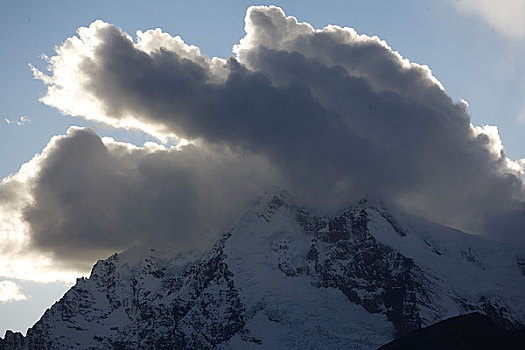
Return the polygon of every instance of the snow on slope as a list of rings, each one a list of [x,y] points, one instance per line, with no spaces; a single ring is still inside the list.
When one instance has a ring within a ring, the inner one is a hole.
[[[286,208],[278,197],[277,200],[264,201],[243,216],[232,230],[232,236],[225,247],[226,261],[234,275],[234,279],[244,298],[242,300],[250,314],[246,327],[254,337],[260,339],[266,348],[285,349],[308,349],[375,348],[391,338],[394,330],[384,315],[369,313],[361,306],[349,302],[341,292],[333,288],[320,289],[312,284],[311,278],[297,269],[307,264],[307,254],[310,248],[312,236],[306,234],[297,222],[293,208]],[[224,347],[231,348],[246,349],[248,345],[236,336]],[[252,343],[254,349],[259,347]]]
[[[381,242],[392,247],[403,255],[414,260],[415,264],[425,269],[428,275],[435,276],[441,289],[441,302],[445,308],[444,319],[463,313],[467,310],[484,312],[507,328],[515,328],[525,323],[525,269],[521,266],[525,256],[525,252],[504,243],[488,240],[483,237],[467,234],[457,230],[408,215],[398,214],[403,223],[405,236],[393,234],[393,226],[385,220],[381,220],[381,209],[370,210],[371,220],[369,228],[372,235]],[[499,315],[508,305],[512,305],[513,313]],[[473,300],[478,300],[477,307],[467,303]]]
[[[406,215],[390,211],[375,203],[363,201],[333,216],[319,216],[297,206],[284,194],[269,194],[255,203],[209,251],[184,253],[166,247],[154,250],[134,249],[96,263],[89,279],[82,279],[29,330],[26,337],[8,332],[0,344],[0,349],[157,349],[215,349],[336,349],[341,348],[374,349],[401,334],[459,314],[480,310],[505,328],[516,328],[525,325],[525,253],[503,244],[489,241]]]

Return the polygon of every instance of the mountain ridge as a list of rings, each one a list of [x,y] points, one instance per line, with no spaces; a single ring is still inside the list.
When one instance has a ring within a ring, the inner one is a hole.
[[[482,240],[455,230],[390,211],[377,203],[366,200],[330,216],[316,214],[296,205],[284,194],[269,194],[259,200],[205,253],[194,252],[176,254],[170,249],[152,250],[140,259],[125,252],[96,263],[89,279],[80,279],[27,333],[27,337],[9,331],[0,343],[0,349],[58,348],[124,349],[185,348],[211,349],[264,348],[377,348],[396,337],[460,314],[482,312],[505,329],[517,329],[525,325],[525,278],[520,263],[525,254],[503,244]]]

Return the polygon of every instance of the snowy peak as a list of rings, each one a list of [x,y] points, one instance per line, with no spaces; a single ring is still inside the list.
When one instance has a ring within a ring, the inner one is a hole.
[[[486,240],[403,214],[395,216],[378,201],[364,200],[334,216],[318,216],[287,202],[283,196],[277,195],[267,200],[267,205],[254,211],[266,222],[259,222],[253,226],[266,229],[275,236],[264,234],[266,239],[276,237],[272,242],[279,245],[279,253],[276,258],[280,271],[290,277],[305,275],[312,279],[314,285],[339,289],[349,300],[363,306],[367,311],[384,313],[395,326],[399,334],[469,311],[478,311],[488,314],[507,328],[516,328],[524,324],[523,294],[525,283],[519,262],[523,254],[506,245]],[[248,230],[240,229],[242,235],[251,242],[254,235],[245,235]],[[515,312],[508,312],[508,305],[514,305]],[[290,254],[301,247],[302,252]],[[250,217],[248,227],[255,221]],[[264,241],[256,246],[264,247]],[[290,256],[300,263],[294,263]]]
[[[390,224],[394,234],[401,236],[407,235],[386,211],[367,206],[367,201],[360,202],[354,207],[346,210],[334,217],[324,217],[314,216],[304,209],[298,209],[288,204],[280,197],[276,196],[269,203],[264,210],[257,210],[258,216],[266,221],[268,225],[255,225],[259,228],[263,227],[274,235],[265,234],[265,239],[269,239],[270,249],[278,251],[274,259],[280,272],[289,277],[303,276],[309,279],[311,284],[317,288],[338,290],[351,302],[361,306],[370,313],[383,313],[393,325],[398,333],[404,333],[440,319],[442,315],[429,311],[430,319],[424,318],[422,310],[433,302],[428,292],[431,282],[410,258],[405,257],[379,241],[371,234],[368,227],[372,218],[369,212],[379,213]],[[246,238],[244,229],[239,234]],[[278,231],[272,231],[271,226],[275,226]],[[258,246],[266,244],[262,242]]]
[[[297,205],[285,194],[267,194],[256,202],[208,252],[179,253],[169,248],[138,253],[131,250],[97,262],[89,279],[82,279],[29,330],[26,337],[9,332],[0,343],[0,349],[54,348],[59,349],[153,348],[174,349],[251,349],[354,348],[371,349],[379,347],[397,336],[456,315],[477,311],[485,314],[501,326],[511,330],[525,325],[525,254],[505,245],[488,241],[406,215],[392,213],[379,203],[361,201],[335,215],[317,215]]]

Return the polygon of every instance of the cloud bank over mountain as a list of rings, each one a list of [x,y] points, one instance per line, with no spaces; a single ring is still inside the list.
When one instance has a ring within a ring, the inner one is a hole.
[[[91,130],[75,128],[51,141],[42,154],[0,185],[0,206],[14,214],[8,218],[14,231],[22,226],[27,249],[49,253],[61,261],[88,263],[93,257],[134,244],[147,243],[150,238],[171,240],[182,246],[194,246],[207,239],[206,233],[228,225],[263,187],[276,186],[287,189],[305,203],[333,210],[369,194],[429,219],[468,231],[523,243],[524,176],[521,164],[506,157],[496,128],[472,126],[465,101],[452,101],[428,67],[409,62],[378,38],[357,34],[353,29],[330,26],[317,30],[286,15],[277,7],[250,7],[246,16],[246,35],[234,49],[234,56],[225,59],[202,56],[199,49],[158,29],[137,33],[137,40],[114,26],[97,20],[57,47],[57,54],[49,59],[49,75],[33,68],[35,76],[48,86],[42,101],[64,113],[121,127],[141,129],[163,141],[173,137],[189,141],[188,145],[168,149],[153,144],[137,147],[98,137]]]
[[[17,228],[25,228],[27,237],[11,237],[12,248],[6,246],[2,256],[11,256],[18,264],[6,264],[6,271],[12,278],[24,272],[18,266],[29,248],[52,255],[65,263],[62,267],[75,271],[88,271],[95,257],[104,257],[133,245],[157,245],[164,241],[189,249],[201,247],[216,236],[218,230],[225,229],[256,196],[260,188],[265,188],[277,180],[269,163],[261,157],[250,156],[219,146],[199,147],[189,144],[182,149],[174,148],[167,149],[158,144],[148,143],[143,147],[117,142],[110,138],[101,139],[88,128],[71,128],[67,135],[55,137],[41,154],[25,165],[19,173],[5,180],[0,187],[5,193],[1,206],[7,209],[14,201],[22,204],[5,212],[2,223],[12,222],[11,231],[15,234]],[[22,247],[18,245],[21,241],[27,243]]]

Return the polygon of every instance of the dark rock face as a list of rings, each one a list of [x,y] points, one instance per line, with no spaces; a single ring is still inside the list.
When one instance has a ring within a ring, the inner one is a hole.
[[[405,225],[386,210],[364,201],[334,216],[319,216],[290,204],[280,196],[274,196],[254,210],[254,214],[225,235],[206,253],[180,255],[152,250],[133,258],[129,253],[117,254],[96,263],[89,279],[82,278],[24,335],[7,331],[4,339],[0,339],[0,350],[37,349],[205,349],[230,348],[234,337],[238,348],[264,348],[270,339],[261,337],[261,328],[253,323],[254,319],[265,312],[266,300],[253,297],[258,288],[270,288],[270,295],[281,302],[282,296],[278,288],[272,291],[273,281],[254,280],[247,283],[235,273],[255,278],[250,269],[258,269],[257,264],[251,263],[252,254],[259,254],[260,263],[286,281],[302,281],[300,285],[319,291],[332,291],[323,295],[329,296],[339,292],[340,300],[363,308],[370,314],[378,315],[373,322],[385,322],[388,327],[376,347],[388,339],[404,335],[455,314],[477,312],[487,315],[496,325],[509,330],[523,327],[523,306],[509,304],[505,296],[480,292],[472,295],[449,284],[444,274],[436,275],[436,264],[425,266],[418,260],[396,248],[394,243],[403,245],[407,240],[440,263],[449,260],[478,275],[490,272],[491,265],[478,252],[483,249],[457,244],[452,248],[434,237],[414,235]],[[258,246],[253,248],[243,235],[251,227],[262,235]],[[285,327],[274,310],[263,316],[273,324],[265,327]],[[517,255],[512,261],[518,279],[522,280],[523,256]],[[334,334],[335,344],[345,344],[348,334]],[[285,333],[290,342],[280,348],[290,348],[294,337],[301,338],[303,334]],[[361,344],[357,333],[351,340],[348,344]],[[299,314],[304,313],[298,289],[298,306]],[[369,339],[363,339],[364,348],[371,348]],[[297,230],[293,240],[286,230]],[[255,327],[260,334],[255,336],[251,327]],[[244,253],[246,247],[250,247],[250,253]],[[241,237],[233,244],[232,238]]]
[[[365,208],[356,212],[349,210],[334,218],[314,219],[314,222],[324,221],[328,229],[322,232],[316,231],[311,232],[314,236],[308,256],[308,266],[306,270],[308,275],[312,276],[316,285],[325,288],[333,287],[339,289],[350,301],[361,305],[368,311],[372,313],[384,313],[394,325],[399,335],[423,326],[418,309],[432,304],[431,296],[427,292],[430,281],[425,278],[423,272],[416,266],[412,260],[401,255],[390,247],[380,243],[370,234],[368,227],[369,218]],[[305,223],[305,230],[316,226],[314,224]]]
[[[522,349],[525,342],[525,329],[510,331],[502,328],[492,321],[490,317],[477,313],[473,313],[456,317],[442,321],[436,324],[422,329],[416,330],[385,345],[379,349],[387,350],[434,349],[474,349],[478,350],[507,349]]]

